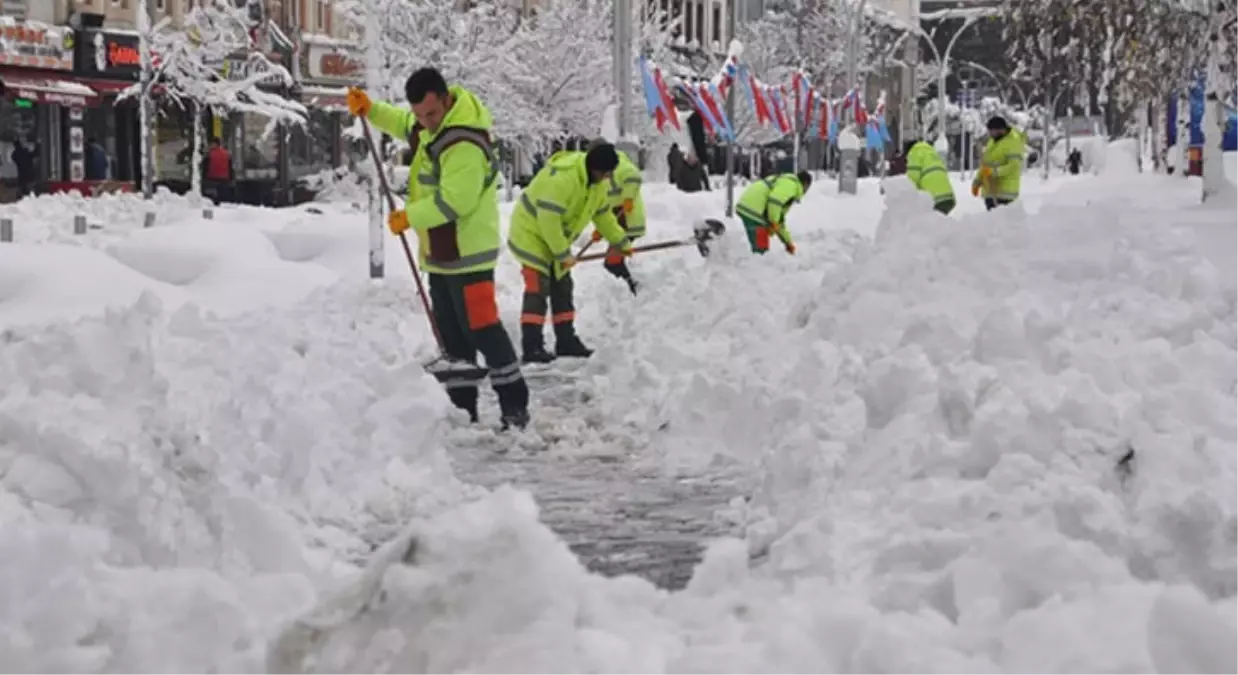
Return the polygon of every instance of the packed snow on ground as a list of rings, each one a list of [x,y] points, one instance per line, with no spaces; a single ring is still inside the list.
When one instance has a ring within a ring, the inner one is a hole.
[[[442,445],[453,417],[441,388],[417,366],[430,340],[390,240],[387,283],[365,283],[365,218],[345,204],[323,213],[239,209],[208,224],[192,217],[126,236],[30,245],[46,259],[0,282],[5,347],[0,356],[0,566],[0,669],[27,671],[595,671],[1232,672],[1236,671],[1235,269],[1200,249],[1236,220],[1234,207],[1195,207],[1190,182],[1148,175],[1027,183],[1027,204],[987,213],[962,191],[956,216],[942,218],[898,178],[845,197],[822,181],[788,219],[800,252],[750,256],[735,222],[707,262],[690,250],[632,259],[647,291],[636,299],[598,267],[577,270],[581,334],[599,350],[581,372],[599,394],[590,424],[651,429],[624,460],[686,475],[718,462],[749,470],[758,487],[721,515],[741,527],[744,539],[713,542],[687,590],[669,594],[640,579],[591,576],[541,521],[531,497],[510,487],[488,493],[456,481]],[[692,220],[720,211],[721,193],[690,195],[650,186],[651,240],[688,234]],[[56,306],[71,264],[90,268],[90,298],[71,295],[65,320],[5,309],[29,291]],[[498,274],[504,317],[514,333],[520,275],[508,256]],[[570,446],[543,461],[573,461]]]

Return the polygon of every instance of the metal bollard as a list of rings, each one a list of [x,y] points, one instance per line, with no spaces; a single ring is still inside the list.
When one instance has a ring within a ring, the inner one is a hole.
[[[75,235],[84,235],[87,230],[87,223],[85,215],[76,215],[74,218],[73,230]]]
[[[203,218],[206,220],[213,220],[214,211],[210,208],[204,208],[202,214]]]
[[[0,219],[0,242],[7,243],[11,243],[13,240],[13,221],[9,218]]]
[[[147,228],[153,227],[155,223],[155,212],[146,212],[144,215],[144,227]]]

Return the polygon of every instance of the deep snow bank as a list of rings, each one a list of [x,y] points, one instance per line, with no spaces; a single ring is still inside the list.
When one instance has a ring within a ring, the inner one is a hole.
[[[20,325],[103,314],[106,310],[127,308],[144,292],[154,294],[170,308],[189,302],[213,314],[234,315],[263,308],[288,306],[306,298],[315,291],[344,279],[362,279],[368,275],[368,249],[364,215],[347,205],[322,205],[284,209],[269,209],[230,205],[215,208],[215,218],[206,221],[196,201],[161,193],[151,204],[158,214],[155,227],[143,228],[142,215],[148,207],[137,195],[106,196],[90,199],[61,194],[28,199],[0,209],[2,215],[15,217],[16,243],[0,245],[0,325]],[[390,273],[398,286],[410,282],[402,252],[388,245]],[[85,212],[92,226],[85,235],[72,235],[73,215]]]
[[[800,255],[747,256],[734,229],[707,263],[678,257],[633,259],[648,289],[634,300],[617,284],[597,283],[581,329],[607,338],[584,371],[601,393],[599,420],[623,420],[649,430],[644,456],[678,467],[722,458],[759,467],[760,487],[733,515],[747,521],[749,541],[716,543],[686,592],[665,595],[640,580],[589,577],[546,531],[526,497],[504,491],[414,524],[373,561],[367,575],[288,630],[271,653],[271,666],[321,671],[564,670],[775,672],[798,671],[1235,672],[1235,482],[1235,278],[1202,258],[1192,228],[1174,222],[1174,210],[1134,214],[1116,186],[1066,207],[943,218],[895,187],[876,241],[797,226]]]
[[[0,669],[11,671],[250,671],[260,668],[266,637],[282,619],[311,603],[318,585],[336,577],[342,562],[362,559],[416,512],[432,513],[468,493],[452,479],[437,439],[446,404],[437,385],[412,361],[403,324],[407,298],[387,288],[341,287],[280,315],[250,315],[231,322],[207,321],[193,308],[167,315],[149,295],[135,307],[76,324],[7,330],[0,357],[0,531]]]

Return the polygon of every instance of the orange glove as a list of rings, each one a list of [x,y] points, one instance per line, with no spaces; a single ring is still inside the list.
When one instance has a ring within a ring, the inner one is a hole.
[[[630,199],[626,199],[623,204],[623,211],[625,214],[630,213],[634,210],[634,200]]]
[[[364,90],[356,87],[350,87],[347,92],[346,99],[348,108],[351,114],[355,116],[359,116],[368,117],[372,104],[370,99]]]
[[[795,255],[796,249],[794,243],[787,243],[785,247],[788,254]]]
[[[393,235],[401,235],[410,228],[405,210],[398,210],[390,213],[388,217],[388,226]]]
[[[971,193],[973,197],[979,197],[980,193],[980,184],[977,182],[973,182],[971,189]]]
[[[569,255],[567,258],[558,263],[562,270],[567,271],[571,269],[577,262],[574,256]]]
[[[983,183],[987,183],[993,175],[993,171],[991,167],[987,166],[983,166],[979,172],[979,180]]]
[[[781,225],[777,223],[771,222],[768,226],[771,234],[775,234],[780,231]]]
[[[598,230],[594,229],[591,236],[591,242],[597,243],[603,239],[602,234]]]

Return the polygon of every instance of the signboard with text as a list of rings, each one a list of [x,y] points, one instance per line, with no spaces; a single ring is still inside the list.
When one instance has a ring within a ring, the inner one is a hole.
[[[310,44],[304,52],[303,72],[307,75],[307,80],[328,84],[348,84],[359,83],[364,77],[364,66],[360,50],[352,47]]]
[[[139,45],[139,37],[134,33],[95,29],[88,29],[80,32],[75,56],[77,73],[87,76],[135,81],[139,79],[141,68]]]
[[[74,30],[64,26],[51,26],[35,22],[15,21],[0,22],[0,65],[66,71],[72,70],[74,62]]]

